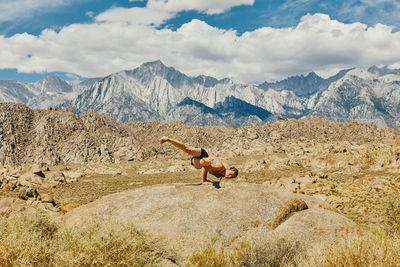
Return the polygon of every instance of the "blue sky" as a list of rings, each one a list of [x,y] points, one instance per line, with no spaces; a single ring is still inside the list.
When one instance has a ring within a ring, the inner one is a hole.
[[[0,79],[15,79],[27,81],[34,81],[54,73],[71,80],[77,80],[83,77],[103,76],[125,69],[132,69],[145,62],[160,59],[166,64],[174,67],[189,75],[207,74],[219,78],[231,76],[254,83],[279,79],[292,75],[314,71],[323,76],[329,76],[341,69],[350,67],[387,66],[400,69],[400,0],[364,0],[332,1],[298,0],[277,1],[267,0],[232,0],[226,1],[204,0],[151,0],[147,1],[73,0],[1,0],[0,8]]]

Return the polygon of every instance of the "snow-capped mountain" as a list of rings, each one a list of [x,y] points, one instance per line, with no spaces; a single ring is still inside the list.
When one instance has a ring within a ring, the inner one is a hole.
[[[0,102],[18,102],[23,103],[32,108],[46,108],[50,106],[56,106],[73,99],[87,87],[83,86],[75,86],[57,76],[49,76],[35,83],[20,82],[13,80],[8,80],[0,81]]]
[[[317,94],[318,100],[314,105],[310,105],[311,112],[308,114],[316,116],[323,117],[335,120],[348,120],[355,119],[366,122],[373,122],[380,126],[387,126],[385,125],[395,126],[400,125],[400,75],[391,74],[387,74],[380,72],[372,72],[361,69],[353,69],[347,73],[340,79],[330,85],[328,89]]]
[[[73,108],[79,112],[84,112],[90,109],[94,109],[107,115],[114,120],[121,122],[144,120],[155,120],[168,122],[178,120],[191,124],[210,125],[224,125],[235,126],[254,123],[262,123],[272,118],[271,113],[287,116],[297,116],[304,106],[303,100],[290,91],[277,92],[272,90],[264,90],[252,85],[248,85],[228,78],[218,80],[212,77],[202,76],[191,78],[171,67],[167,67],[160,61],[142,64],[139,68],[129,71],[124,71],[112,74],[97,82],[89,89],[70,102],[64,105]],[[214,111],[211,112],[193,103],[200,103]],[[230,102],[230,112],[225,108]],[[249,109],[255,114],[249,114]]]
[[[178,121],[198,125],[222,125],[233,126],[246,125],[284,118],[299,117],[310,115],[329,118],[334,120],[347,121],[355,119],[365,122],[374,122],[381,126],[389,125],[394,126],[399,125],[400,83],[400,70],[387,70],[373,67],[368,70],[354,69],[340,71],[337,75],[325,79],[312,72],[306,76],[295,76],[276,83],[264,83],[258,86],[250,85],[228,78],[219,80],[208,76],[190,77],[171,67],[167,67],[160,61],[146,63],[133,70],[116,73],[94,83],[90,88],[67,105],[81,112],[93,109],[104,113],[118,122],[139,121],[137,120]]]
[[[116,122],[155,121],[169,122],[178,121],[194,125],[223,125],[236,127],[280,119],[295,118],[309,115],[328,118],[333,120],[348,121],[354,119],[364,122],[373,122],[381,126],[400,126],[400,70],[381,69],[375,66],[365,70],[357,68],[341,71],[334,76],[324,79],[313,72],[305,76],[297,76],[273,83],[263,83],[257,86],[247,84],[231,78],[218,79],[208,76],[189,77],[172,67],[167,67],[160,60],[143,64],[136,69],[118,72],[103,78],[96,78],[87,80],[78,85],[73,85],[57,77],[48,77],[36,83],[22,83],[15,81],[0,81],[0,102],[22,102],[31,107],[41,107],[56,106],[71,107],[80,113],[92,109],[105,114]]]
[[[36,95],[39,93],[37,91],[25,86],[24,83],[19,82],[15,80],[1,80],[0,83],[0,102],[18,102],[26,104],[31,99]]]
[[[281,81],[273,83],[265,82],[259,85],[258,87],[265,90],[272,89],[276,91],[282,91],[286,90],[291,91],[296,95],[300,97],[308,97],[314,94],[319,91],[327,89],[331,83],[338,80],[344,76],[349,70],[342,70],[337,74],[329,78],[325,79],[319,76],[314,72],[309,73],[307,76],[301,75],[290,77]]]

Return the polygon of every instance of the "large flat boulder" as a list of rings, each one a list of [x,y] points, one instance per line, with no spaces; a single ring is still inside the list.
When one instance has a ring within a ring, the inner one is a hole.
[[[116,220],[133,223],[139,228],[153,235],[158,235],[163,237],[171,248],[183,257],[189,255],[194,251],[211,242],[216,245],[229,246],[235,240],[250,238],[261,233],[281,233],[309,244],[339,237],[342,232],[355,227],[353,222],[337,212],[326,203],[319,199],[304,195],[297,194],[272,186],[264,184],[236,183],[225,182],[219,189],[210,185],[170,184],[158,185],[130,190],[106,196],[98,200],[75,209],[64,215],[64,220],[67,227],[81,226],[93,220]]]

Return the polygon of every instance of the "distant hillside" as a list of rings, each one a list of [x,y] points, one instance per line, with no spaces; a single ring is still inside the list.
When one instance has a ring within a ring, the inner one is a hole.
[[[400,133],[399,129],[387,128],[381,129],[372,124],[341,123],[315,118],[304,118],[297,120],[282,121],[247,127],[234,128],[222,127],[199,127],[178,123],[141,122],[129,124],[119,124],[112,121],[105,116],[92,110],[79,115],[71,109],[62,109],[54,108],[33,110],[22,104],[0,103],[0,165],[22,165],[35,163],[52,165],[63,163],[78,163],[90,161],[141,160],[155,156],[159,157],[184,156],[171,147],[159,145],[159,138],[165,135],[177,138],[196,146],[201,146],[207,148],[215,155],[233,156],[249,153],[254,149],[259,149],[267,144],[278,145],[291,140],[301,140],[311,142],[342,142],[346,141],[356,143],[393,141]],[[256,113],[258,109],[246,111]]]

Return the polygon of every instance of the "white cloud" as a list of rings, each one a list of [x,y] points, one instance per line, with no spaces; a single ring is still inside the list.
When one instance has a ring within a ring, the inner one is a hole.
[[[388,4],[395,3],[396,3],[396,0],[360,0],[361,3],[368,6],[373,7],[377,6],[381,4],[390,3]]]
[[[160,59],[168,65],[173,66],[189,75],[205,74],[221,78],[228,76],[233,76],[248,82],[278,79],[291,75],[316,71],[323,74],[332,74],[336,70],[355,66],[366,67],[373,65],[400,66],[400,32],[393,32],[391,27],[380,24],[370,28],[360,23],[347,24],[334,20],[323,14],[307,15],[303,17],[296,27],[284,28],[265,27],[239,35],[236,31],[219,29],[199,20],[194,20],[174,30],[146,25],[145,18],[138,16],[140,23],[123,19],[99,19],[107,16],[104,12],[91,24],[74,24],[64,27],[61,31],[45,30],[38,36],[27,34],[19,34],[9,37],[0,36],[0,68],[16,68],[21,72],[44,72],[59,71],[77,74],[88,77],[104,76],[125,69],[132,69],[144,62]]]
[[[158,26],[163,23],[167,20],[173,18],[176,13],[164,9],[152,8],[143,8],[135,7],[133,8],[113,8],[98,15],[95,19],[99,22],[109,22],[113,23],[117,22],[128,23],[138,25],[154,25]]]
[[[78,84],[83,81],[81,79],[78,75],[74,74],[68,73],[66,74],[65,75],[66,80],[67,80],[73,83],[74,84]]]
[[[56,7],[62,5],[66,4],[66,0],[2,0],[0,3],[0,22],[4,22],[8,21],[17,20],[23,17],[30,17],[40,11]]]
[[[200,1],[196,0],[170,0],[166,1],[162,0],[148,0],[146,7],[140,7],[126,8],[116,7],[102,13],[96,17],[96,21],[103,22],[125,22],[135,24],[159,26],[168,20],[174,17],[178,12],[189,10],[194,10],[208,14],[215,14],[222,13],[232,7],[242,5],[253,5],[255,0],[223,0],[219,1],[211,0],[204,0]]]
[[[255,0],[221,0],[217,1],[213,0],[184,0],[186,1],[178,0],[170,0],[166,1],[162,0],[149,0],[148,5],[146,5],[150,8],[166,10],[175,12],[179,12],[185,10],[195,10],[209,14],[217,14],[222,13],[227,10],[235,6],[244,5],[253,5]]]

